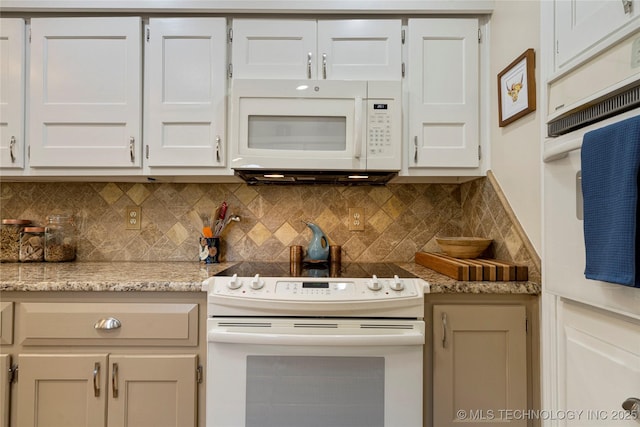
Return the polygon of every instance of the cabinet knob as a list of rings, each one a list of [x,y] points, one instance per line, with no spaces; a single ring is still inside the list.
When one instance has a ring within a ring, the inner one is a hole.
[[[640,399],[632,397],[630,397],[625,400],[622,404],[622,408],[634,415],[636,419],[640,416]]]
[[[97,321],[94,326],[95,329],[104,330],[110,330],[117,329],[121,327],[121,323],[117,318],[111,317],[107,317],[109,318],[103,318]]]

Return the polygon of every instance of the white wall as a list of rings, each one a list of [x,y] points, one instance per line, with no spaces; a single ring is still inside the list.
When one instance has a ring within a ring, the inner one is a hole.
[[[540,128],[541,106],[535,111],[504,127],[499,127],[497,84],[497,75],[529,47],[536,51],[536,73],[537,99],[540,103],[540,90],[543,86],[540,80],[539,50],[540,46],[540,2],[525,0],[496,0],[494,12],[491,19],[490,51],[491,111],[490,139],[491,147],[491,168],[518,219],[538,253],[541,254],[541,161]]]

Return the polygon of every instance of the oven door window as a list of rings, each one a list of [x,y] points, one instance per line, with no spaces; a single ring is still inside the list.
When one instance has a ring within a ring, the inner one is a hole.
[[[385,365],[383,357],[282,356],[247,356],[246,393],[246,427],[321,426],[345,426],[384,427],[384,403]]]

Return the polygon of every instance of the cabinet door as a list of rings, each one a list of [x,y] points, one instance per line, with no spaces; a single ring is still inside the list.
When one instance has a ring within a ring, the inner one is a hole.
[[[479,85],[478,20],[458,18],[452,19],[426,18],[424,19],[410,19],[408,23],[409,63],[408,69],[409,95],[409,167],[479,167]]]
[[[83,426],[106,427],[107,359],[107,354],[20,354],[18,358],[19,376],[17,391],[17,425],[24,427],[78,427]]]
[[[286,79],[316,79],[316,24],[316,20],[234,19],[233,24],[232,55],[233,77],[247,79],[267,79],[271,78]]]
[[[141,167],[141,31],[141,21],[139,17],[97,18],[32,18],[31,23],[31,56],[29,110],[30,114],[30,162],[32,167],[116,167],[123,168]]]
[[[560,301],[558,313],[558,336],[557,379],[557,412],[568,412],[583,409],[584,413],[580,417],[573,420],[566,420],[557,425],[580,426],[587,425],[605,427],[609,426],[638,427],[638,414],[634,415],[621,409],[623,402],[629,398],[640,399],[640,320],[629,318],[570,301]]]
[[[383,20],[366,20],[350,19],[348,20],[318,20],[317,64],[318,68],[317,74],[319,79],[350,80],[402,80],[401,69],[401,20],[397,19]]]
[[[24,168],[25,145],[24,130],[24,98],[25,76],[25,24],[22,19],[2,18],[0,22],[0,168]]]
[[[109,360],[109,368],[112,387],[109,398],[108,427],[137,426],[135,427],[197,427],[197,385],[196,381],[197,355],[140,356],[136,355],[112,355]]]
[[[463,424],[490,426],[527,426],[527,419],[508,419],[507,410],[522,410],[527,408],[526,351],[526,315],[524,306],[456,305],[434,305],[433,318],[434,329],[433,358],[433,425],[438,427],[455,426]]]
[[[147,42],[147,71],[149,89],[148,128],[145,139],[148,146],[148,165],[152,167],[174,166],[185,167],[207,167],[224,166],[223,146],[225,125],[226,57],[226,20],[222,18],[172,18],[162,19],[150,18]]]
[[[10,402],[9,395],[10,391],[9,376],[9,371],[11,364],[11,355],[1,354],[0,357],[0,426],[5,427],[9,427],[9,422]]]
[[[598,43],[602,42],[617,30],[633,25],[637,28],[640,23],[638,12],[640,8],[640,0],[629,0],[630,9],[625,11],[625,1],[585,0],[555,0],[556,40],[556,65],[559,69],[568,64],[571,60],[593,48],[596,48]]]

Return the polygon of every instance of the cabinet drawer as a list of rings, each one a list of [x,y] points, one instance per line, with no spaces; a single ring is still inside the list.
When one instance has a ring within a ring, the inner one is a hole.
[[[196,346],[198,338],[198,305],[185,303],[180,304],[164,303],[24,303],[19,305],[20,324],[18,333],[22,345],[57,345],[162,346]]]
[[[13,343],[13,308],[14,302],[0,302],[0,344],[9,345]]]

